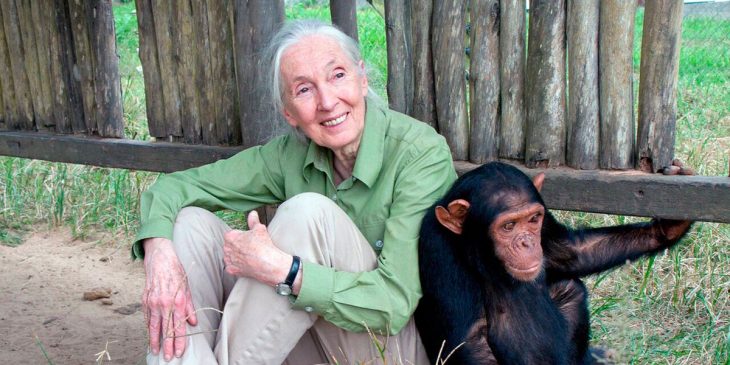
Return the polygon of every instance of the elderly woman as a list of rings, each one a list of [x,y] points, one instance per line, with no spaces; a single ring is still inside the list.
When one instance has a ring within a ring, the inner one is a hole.
[[[143,296],[151,349],[147,363],[182,362],[188,364],[307,364],[333,362],[352,364],[381,358],[377,347],[385,345],[388,362],[423,364],[428,363],[411,316],[421,295],[417,264],[418,229],[425,210],[447,190],[456,177],[448,147],[443,138],[427,125],[389,109],[368,95],[368,81],[356,42],[334,27],[322,23],[302,21],[288,24],[273,38],[271,48],[271,93],[277,110],[296,131],[216,163],[164,176],[142,196],[142,225],[132,252],[137,257],[144,257],[146,284]],[[255,211],[248,216],[248,231],[233,230],[209,211],[224,209],[246,211],[271,203],[282,203],[269,227],[260,223]]]

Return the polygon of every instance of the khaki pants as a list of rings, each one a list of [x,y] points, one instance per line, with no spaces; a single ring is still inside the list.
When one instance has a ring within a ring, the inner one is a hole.
[[[383,363],[370,334],[347,332],[311,313],[292,309],[288,298],[276,294],[273,288],[252,279],[232,277],[223,270],[223,234],[231,229],[213,214],[203,209],[188,206],[178,214],[174,229],[174,247],[186,271],[197,313],[198,325],[187,327],[188,338],[186,350],[181,359],[174,358],[170,363],[179,364],[237,364],[242,365],[265,364],[378,364]],[[303,261],[314,262],[341,270],[354,272],[373,270],[377,264],[375,253],[349,217],[335,204],[321,194],[305,193],[296,196],[281,205],[268,228],[275,244],[286,252],[300,256]],[[429,364],[412,318],[399,334],[388,338],[376,336],[383,343],[387,342],[385,360],[386,364]],[[147,357],[148,364],[165,364],[163,356],[155,356],[149,353]]]

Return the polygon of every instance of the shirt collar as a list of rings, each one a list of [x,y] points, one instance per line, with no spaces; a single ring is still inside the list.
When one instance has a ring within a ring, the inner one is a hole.
[[[369,187],[374,183],[380,171],[382,164],[384,152],[386,123],[385,120],[386,116],[382,105],[377,101],[370,98],[366,98],[366,111],[364,129],[361,139],[353,173],[353,177],[361,181]],[[304,162],[303,171],[304,178],[308,181],[311,173],[310,166],[315,168],[328,174],[332,173],[331,151],[321,147],[310,141]]]

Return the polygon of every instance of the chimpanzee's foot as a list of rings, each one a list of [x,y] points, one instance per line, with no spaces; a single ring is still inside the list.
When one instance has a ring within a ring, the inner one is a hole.
[[[599,365],[614,364],[614,351],[612,350],[601,347],[590,347],[584,358],[584,365]]]

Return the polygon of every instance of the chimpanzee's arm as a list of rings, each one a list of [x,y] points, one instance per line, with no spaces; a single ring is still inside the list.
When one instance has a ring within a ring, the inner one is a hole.
[[[542,232],[542,241],[546,262],[546,268],[550,274],[560,277],[573,277],[597,273],[622,264],[629,260],[634,260],[644,255],[656,253],[677,243],[684,235],[691,225],[691,221],[685,221],[654,219],[650,222],[599,228],[572,230],[557,222],[550,214],[546,214]]]

